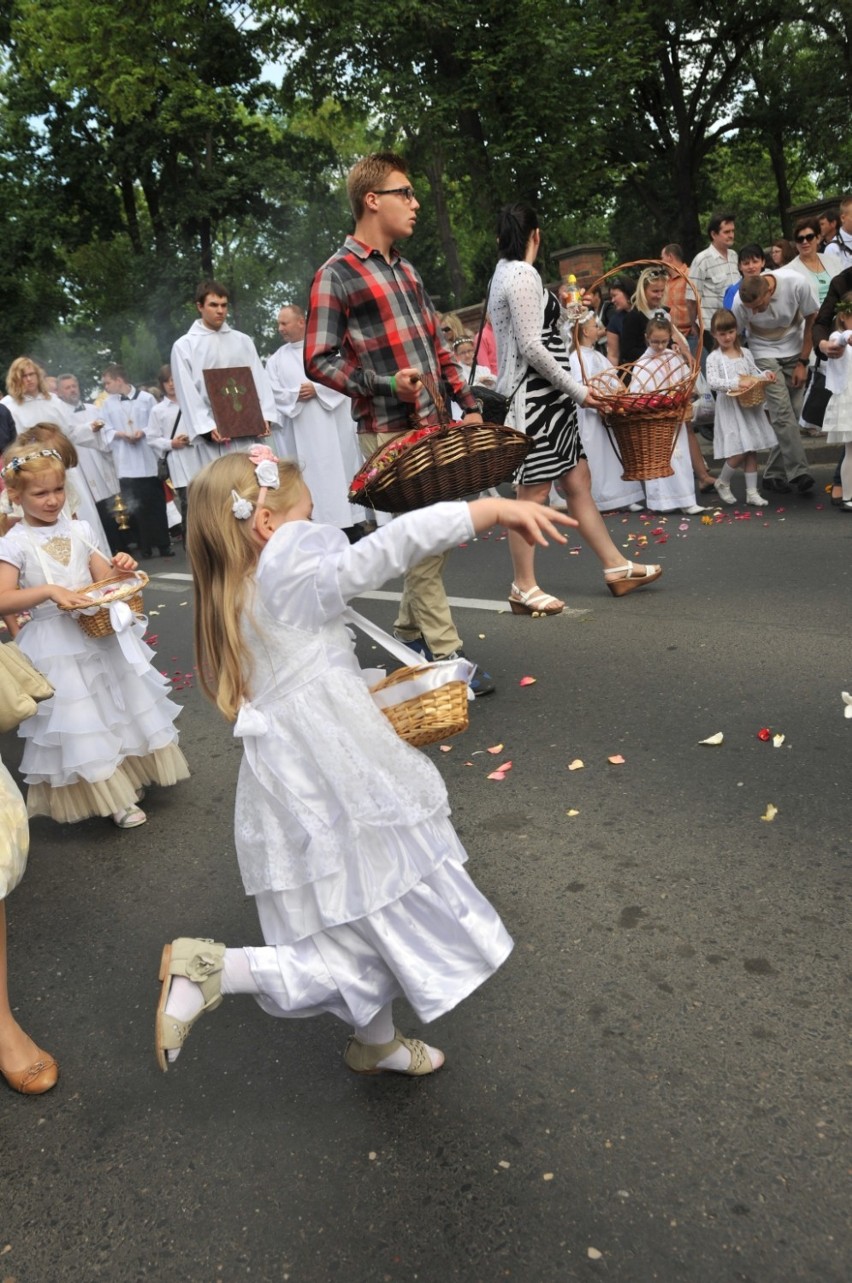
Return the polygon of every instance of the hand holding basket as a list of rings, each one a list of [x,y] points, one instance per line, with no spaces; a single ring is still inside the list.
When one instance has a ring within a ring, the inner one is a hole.
[[[59,607],[61,609],[73,612],[80,627],[89,637],[105,637],[115,632],[108,609],[114,603],[125,602],[134,615],[141,615],[143,610],[142,590],[148,585],[149,580],[145,572],[138,569],[130,574],[116,574],[105,579],[88,584],[76,590],[91,600],[93,609],[83,612],[77,607]]]

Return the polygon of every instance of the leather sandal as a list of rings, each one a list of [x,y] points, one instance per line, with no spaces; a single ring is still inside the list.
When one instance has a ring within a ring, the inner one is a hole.
[[[629,560],[622,566],[603,570],[607,586],[612,594],[619,597],[652,583],[662,575],[662,567],[658,565],[636,565]]]
[[[354,1072],[365,1075],[384,1073],[397,1073],[406,1076],[424,1076],[437,1071],[442,1066],[433,1066],[425,1044],[421,1040],[407,1038],[396,1028],[394,1040],[384,1044],[364,1044],[351,1034],[344,1053],[344,1061],[348,1068]],[[400,1070],[381,1067],[379,1063],[401,1047],[405,1047],[409,1052],[411,1060],[408,1068]]]
[[[59,1076],[59,1065],[49,1053],[39,1050],[38,1059],[22,1071],[7,1071],[0,1067],[0,1073],[10,1088],[22,1094],[34,1095],[46,1093],[55,1086]]]
[[[222,1003],[221,982],[226,945],[202,938],[178,938],[163,948],[159,974],[161,991],[156,1018],[155,1041],[157,1062],[163,1073],[168,1071],[167,1051],[181,1049],[193,1026],[202,1015],[217,1008]],[[184,1021],[166,1012],[172,976],[183,976],[197,984],[205,1003],[190,1020]]]
[[[527,591],[521,590],[513,581],[508,599],[511,607],[512,613],[534,617],[554,615],[561,613],[564,609],[564,604],[553,596],[544,592],[536,585]]]

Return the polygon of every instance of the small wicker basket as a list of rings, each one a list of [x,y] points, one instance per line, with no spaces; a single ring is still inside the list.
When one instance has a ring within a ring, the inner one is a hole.
[[[766,380],[742,373],[739,377],[739,386],[742,391],[736,390],[728,394],[734,396],[741,406],[745,408],[754,408],[763,404],[765,399]]]
[[[437,423],[429,424],[414,414],[412,418],[412,434],[418,437],[409,443],[402,435],[373,452],[353,479],[348,496],[351,503],[393,513],[412,511],[440,501],[453,500],[488,489],[509,480],[523,461],[533,442],[524,434],[506,426],[488,423],[466,424],[448,422],[443,398],[431,376],[423,375],[421,381],[435,403]]]
[[[447,683],[434,690],[426,692],[381,710],[401,738],[415,747],[428,745],[465,731],[469,724],[467,683],[462,680]],[[427,670],[424,666],[403,666],[379,681],[370,691],[376,692],[410,679]]]
[[[107,604],[92,614],[76,614],[76,620],[85,634],[91,637],[104,637],[114,633],[108,607],[115,602],[124,601],[135,615],[141,615],[143,610],[143,600],[142,591],[150,582],[144,571],[136,570],[131,581],[124,575],[115,575],[87,585],[77,590],[89,596],[98,591],[116,588],[110,594]],[[62,606],[60,609],[74,611],[80,608]],[[99,600],[93,596],[93,606]]]
[[[582,346],[574,340],[583,379],[601,404],[600,414],[614,451],[622,464],[624,480],[651,480],[674,475],[671,459],[681,424],[691,418],[693,390],[700,366],[702,335],[702,321],[698,289],[693,285],[697,309],[698,347],[685,376],[663,388],[629,390],[634,363],[627,363],[586,379],[583,367]],[[666,267],[662,260],[646,259],[624,263],[604,274],[589,289],[599,287],[610,277],[634,267]]]

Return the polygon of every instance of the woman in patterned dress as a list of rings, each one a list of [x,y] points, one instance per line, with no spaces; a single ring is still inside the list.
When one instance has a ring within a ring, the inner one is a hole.
[[[579,436],[576,405],[598,408],[593,393],[576,381],[570,373],[568,353],[560,332],[561,310],[557,298],[544,288],[535,266],[541,239],[537,215],[528,205],[514,204],[503,208],[498,221],[499,260],[490,286],[489,309],[497,341],[500,376],[497,390],[512,400],[507,422],[533,438],[533,446],[515,476],[518,498],[546,504],[552,481],[561,480],[571,515],[577,520],[582,537],[603,564],[605,582],[614,596],[621,596],[656,580],[662,572],[659,565],[638,566],[626,560],[615,546],[592,498],[590,472]],[[509,533],[514,575],[509,600],[513,613],[535,615],[559,614],[566,603],[540,589],[535,582],[534,549]]]

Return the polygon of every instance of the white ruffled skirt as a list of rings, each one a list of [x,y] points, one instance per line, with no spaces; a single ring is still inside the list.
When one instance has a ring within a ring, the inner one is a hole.
[[[72,617],[51,614],[28,622],[17,639],[20,648],[54,685],[56,695],[38,705],[36,713],[21,724],[18,733],[26,742],[20,769],[28,788],[27,808],[30,815],[48,815],[60,822],[76,822],[94,815],[107,816],[135,803],[137,789],[148,784],[173,784],[190,775],[173,725],[181,707],[168,698],[168,681],[150,665],[154,652],[138,642],[149,667],[137,674],[125,658],[115,637],[89,639]]]

